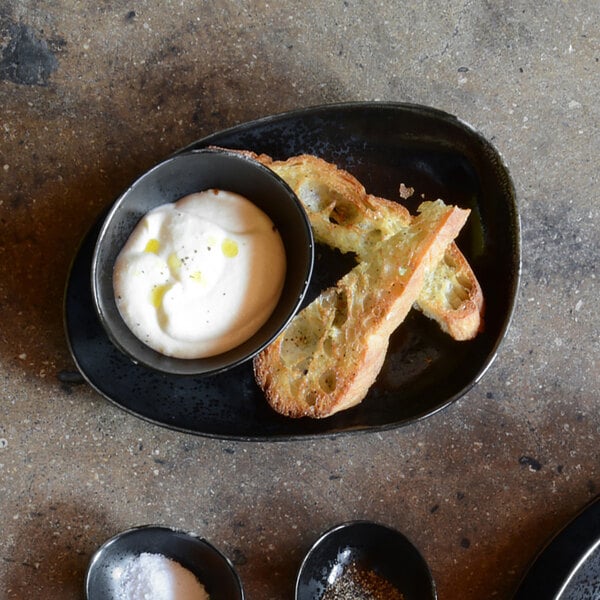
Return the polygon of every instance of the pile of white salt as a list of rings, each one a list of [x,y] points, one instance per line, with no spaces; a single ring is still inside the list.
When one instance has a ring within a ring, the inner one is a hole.
[[[209,600],[209,596],[194,574],[175,561],[159,554],[144,553],[129,559],[121,566],[115,574],[115,600]]]

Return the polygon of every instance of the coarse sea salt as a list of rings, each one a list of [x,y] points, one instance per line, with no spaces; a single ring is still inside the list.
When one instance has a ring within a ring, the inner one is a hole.
[[[160,554],[143,553],[138,556],[128,559],[115,574],[115,600],[210,600],[205,588],[192,573],[177,562]]]

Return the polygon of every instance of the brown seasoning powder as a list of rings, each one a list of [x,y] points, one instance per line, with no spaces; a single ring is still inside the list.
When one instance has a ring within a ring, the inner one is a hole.
[[[327,588],[320,600],[404,600],[404,597],[398,589],[385,578],[373,571],[360,567],[353,562],[332,585]]]

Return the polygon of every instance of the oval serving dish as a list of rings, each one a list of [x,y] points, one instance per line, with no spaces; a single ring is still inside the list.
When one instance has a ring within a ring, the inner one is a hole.
[[[318,155],[355,175],[370,193],[392,199],[397,198],[400,182],[415,189],[414,197],[404,203],[413,213],[422,195],[472,209],[471,216],[456,242],[476,272],[486,299],[485,331],[470,342],[455,342],[422,315],[413,310],[392,337],[384,367],[365,400],[357,407],[322,420],[288,419],[272,411],[255,383],[250,362],[224,373],[202,378],[163,375],[129,361],[109,341],[94,312],[89,286],[90,262],[99,227],[90,230],[74,262],[65,294],[65,325],[71,352],[83,376],[97,391],[129,413],[164,426],[204,436],[249,440],[288,440],[361,431],[378,431],[402,426],[427,417],[453,403],[480,381],[495,357],[512,319],[520,274],[520,225],[513,184],[504,162],[490,142],[458,118],[436,109],[408,104],[356,103],[316,107],[268,117],[212,134],[181,150],[186,151],[214,146],[245,149],[283,159],[302,153]],[[333,284],[355,264],[353,258],[317,245],[312,280],[304,302],[310,301],[325,287]]]

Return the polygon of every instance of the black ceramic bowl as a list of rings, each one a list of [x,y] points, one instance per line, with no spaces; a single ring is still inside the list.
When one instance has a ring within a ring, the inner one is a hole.
[[[308,286],[313,264],[314,247],[310,223],[298,199],[286,183],[266,167],[246,156],[225,150],[206,149],[186,152],[169,158],[144,174],[119,197],[107,215],[98,236],[92,260],[91,274],[93,299],[98,316],[111,342],[134,362],[162,372],[178,375],[209,375],[230,368],[250,359],[272,341],[284,328],[299,308]],[[269,319],[251,338],[231,350],[215,356],[197,359],[184,359],[169,357],[153,350],[137,338],[123,321],[116,304],[113,289],[112,275],[115,260],[137,223],[148,211],[162,204],[176,201],[188,194],[214,188],[237,193],[249,199],[269,216],[280,233],[286,252],[286,275],[280,299]]]
[[[212,600],[244,600],[244,592],[239,576],[228,558],[207,541],[192,534],[161,526],[142,526],[125,531],[109,539],[95,552],[89,564],[85,581],[85,591],[87,600],[111,600],[116,597],[119,573],[128,560],[138,557],[142,553],[159,554],[178,563],[184,568],[194,574]]]
[[[404,600],[435,600],[437,596],[434,580],[426,562],[414,545],[399,532],[384,525],[367,521],[351,521],[337,526],[323,534],[310,549],[300,567],[296,583],[295,600],[319,600],[331,586],[370,586],[370,590],[375,594],[375,586],[379,588],[377,597],[394,597],[394,592],[399,592]],[[384,593],[387,586],[395,588],[393,592]],[[346,596],[340,592],[341,597],[350,597],[346,589]]]

